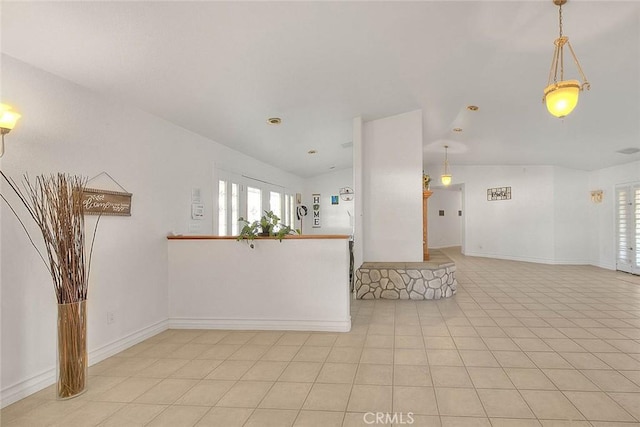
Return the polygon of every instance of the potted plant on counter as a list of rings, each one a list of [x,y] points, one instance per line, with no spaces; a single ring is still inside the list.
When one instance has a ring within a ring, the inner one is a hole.
[[[241,217],[238,221],[243,224],[239,235],[236,240],[240,241],[245,240],[249,244],[250,248],[254,249],[254,239],[257,237],[273,237],[281,241],[286,235],[295,234],[299,234],[298,232],[287,225],[285,225],[280,222],[280,218],[271,211],[264,210],[265,214],[258,220],[250,222]]]

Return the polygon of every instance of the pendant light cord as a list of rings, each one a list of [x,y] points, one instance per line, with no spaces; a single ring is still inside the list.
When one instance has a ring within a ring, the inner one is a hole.
[[[560,4],[559,7],[559,36],[562,37],[563,35],[563,28],[562,23],[563,25],[562,18],[562,4]]]
[[[563,49],[564,43],[560,42],[561,44],[559,45],[560,55],[559,54],[560,60],[560,80],[564,82],[564,60]],[[563,40],[563,36],[562,7],[562,2],[559,6],[559,40]]]
[[[447,175],[448,175],[448,146],[445,146],[445,155],[444,170],[445,168],[444,174]]]

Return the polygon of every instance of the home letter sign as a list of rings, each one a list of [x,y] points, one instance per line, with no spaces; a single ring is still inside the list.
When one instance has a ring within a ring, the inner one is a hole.
[[[320,218],[320,194],[314,194],[312,195],[313,203],[312,205],[313,209],[313,215],[312,217],[313,221],[313,228],[319,228],[321,227]]]

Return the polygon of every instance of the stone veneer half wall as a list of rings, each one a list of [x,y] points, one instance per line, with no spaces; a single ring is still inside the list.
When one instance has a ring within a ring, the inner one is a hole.
[[[457,283],[455,276],[456,264],[440,253],[429,262],[395,263],[365,263],[356,271],[355,292],[357,299],[398,299],[427,300],[451,297],[456,293]]]

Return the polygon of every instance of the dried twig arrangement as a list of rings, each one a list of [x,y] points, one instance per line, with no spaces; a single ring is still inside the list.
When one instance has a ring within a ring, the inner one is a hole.
[[[46,266],[51,275],[58,304],[65,304],[86,300],[92,250],[95,239],[95,229],[87,261],[85,255],[85,236],[83,198],[85,179],[81,177],[62,174],[47,176],[43,175],[36,177],[35,182],[31,181],[28,176],[24,176],[24,185],[22,189],[10,178],[0,171],[3,177],[18,197],[41,231],[48,258]],[[12,210],[44,262],[44,257],[35,245],[24,224],[13,209]]]
[[[25,225],[7,199],[0,194],[15,215],[51,275],[58,304],[58,353],[59,357],[58,386],[58,396],[62,398],[75,396],[85,389],[88,362],[86,340],[86,304],[91,258],[98,222],[94,228],[88,259],[85,255],[85,241],[84,208],[82,202],[86,180],[81,177],[62,174],[47,176],[43,175],[36,177],[35,182],[25,176],[22,188],[13,180],[0,171],[2,176],[20,200],[41,231],[47,254],[48,262],[35,244]]]

